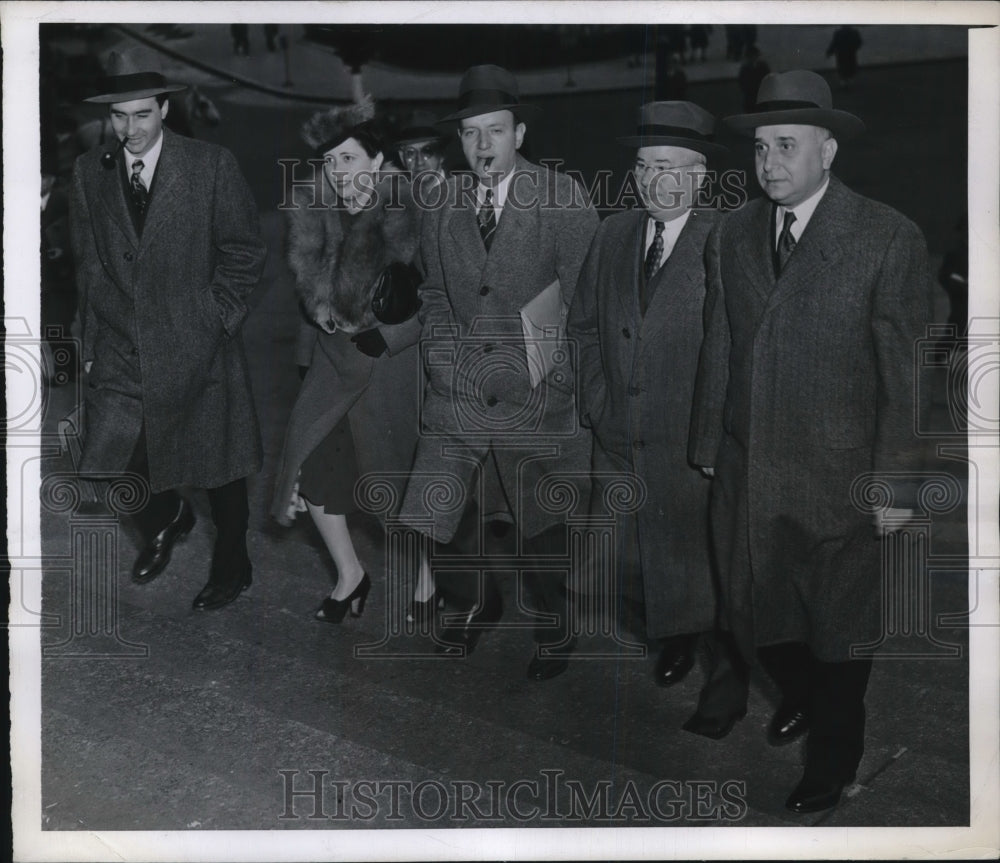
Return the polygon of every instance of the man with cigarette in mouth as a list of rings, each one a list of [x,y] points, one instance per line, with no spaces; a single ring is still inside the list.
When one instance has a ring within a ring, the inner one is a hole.
[[[578,425],[571,354],[560,341],[576,281],[599,217],[573,179],[525,160],[518,152],[536,109],[520,102],[515,76],[495,65],[471,67],[461,78],[458,109],[438,124],[456,131],[472,174],[449,179],[447,205],[427,213],[420,245],[425,281],[421,289],[424,362],[428,378],[422,410],[422,434],[401,512],[402,520],[462,554],[481,554],[482,524],[501,513],[516,523],[519,567],[534,602],[536,652],[528,668],[529,679],[545,680],[565,671],[573,644],[569,634],[565,578],[544,559],[567,555],[565,516],[543,498],[544,477],[551,474],[576,474],[570,483],[583,507],[587,504],[590,438]],[[465,656],[474,650],[483,631],[498,622],[504,610],[493,574],[486,571],[481,590],[477,573],[441,573],[449,599],[455,600],[462,619],[437,633],[441,651]],[[434,487],[442,481],[457,481],[461,504],[433,507]]]

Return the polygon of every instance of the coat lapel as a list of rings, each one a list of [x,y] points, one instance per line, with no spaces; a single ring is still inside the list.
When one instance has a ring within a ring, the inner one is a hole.
[[[466,259],[466,266],[473,266],[480,269],[486,264],[487,254],[480,234],[474,205],[463,201],[458,206],[446,209],[446,216],[449,221],[448,229],[454,242],[454,249]]]
[[[669,316],[669,305],[677,299],[678,295],[690,290],[699,280],[703,281],[704,269],[703,259],[706,236],[711,227],[711,217],[692,210],[687,222],[678,237],[670,256],[654,277],[654,292],[642,324],[643,336],[648,339],[665,326]]]
[[[126,199],[121,177],[123,156],[119,153],[113,170],[108,170],[101,168],[96,172],[99,189],[99,197],[111,220],[136,248],[139,244],[139,239],[133,223]]]
[[[769,306],[777,305],[789,297],[816,284],[817,274],[840,259],[843,254],[843,237],[853,229],[852,209],[849,191],[831,175],[827,190],[812,216],[778,280],[770,300]]]
[[[631,217],[612,253],[614,257],[611,271],[618,274],[615,293],[627,319],[634,322],[639,315],[638,292],[639,288],[641,251],[644,241],[646,214],[642,209],[631,210]]]
[[[164,139],[153,182],[153,186],[146,215],[141,238],[141,243],[144,247],[155,235],[161,229],[172,222],[176,210],[183,200],[178,193],[182,187],[184,178],[183,163],[176,137],[165,128],[163,132]]]
[[[769,220],[773,211],[771,202],[766,197],[752,202],[749,206],[755,207],[738,241],[736,254],[741,270],[765,305],[770,298],[775,284],[772,253],[770,246],[771,229]]]

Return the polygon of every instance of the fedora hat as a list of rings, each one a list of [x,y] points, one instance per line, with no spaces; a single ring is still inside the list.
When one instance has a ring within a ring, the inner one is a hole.
[[[518,86],[515,77],[507,70],[495,65],[480,65],[469,68],[463,75],[459,87],[458,110],[437,121],[437,125],[450,125],[466,118],[502,110],[511,110],[519,122],[535,115],[537,106],[520,103]]]
[[[694,103],[683,101],[661,101],[644,104],[640,109],[638,126],[635,135],[617,138],[620,144],[631,147],[664,146],[684,147],[709,156],[726,152],[727,148],[714,142],[715,117]]]
[[[405,145],[422,141],[432,141],[443,143],[444,137],[441,130],[434,126],[435,121],[431,113],[418,109],[413,112],[407,125],[399,131],[393,140],[395,147],[401,147]]]
[[[188,85],[168,83],[163,75],[155,69],[155,62],[145,57],[142,62],[130,52],[111,51],[105,67],[106,75],[98,81],[98,94],[85,99],[89,103],[114,103],[131,101],[168,93],[186,90]]]
[[[845,111],[833,109],[831,91],[826,81],[817,73],[805,70],[796,70],[782,73],[770,73],[762,81],[758,91],[756,104],[750,112],[725,118],[724,122],[739,133],[752,135],[755,129],[760,126],[789,124],[818,126],[828,129],[836,139],[846,140],[865,130],[864,124],[858,117]]]

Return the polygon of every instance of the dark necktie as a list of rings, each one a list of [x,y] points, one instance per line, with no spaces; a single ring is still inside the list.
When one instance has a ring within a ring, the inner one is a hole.
[[[644,264],[644,277],[640,294],[640,308],[641,314],[645,315],[650,297],[648,287],[660,266],[664,248],[663,232],[665,223],[655,220],[655,232],[653,240],[647,251]]]
[[[784,268],[796,245],[796,241],[791,232],[791,226],[796,221],[796,217],[794,213],[790,211],[785,211],[782,229],[778,239],[775,255],[775,267],[776,275],[780,275]]]
[[[491,189],[487,189],[485,195],[484,201],[479,211],[477,216],[481,237],[487,252],[489,252],[497,226],[496,215],[493,206],[493,194]]]
[[[135,204],[140,215],[144,215],[148,200],[148,190],[141,177],[141,172],[145,166],[142,160],[135,160],[132,165],[131,186],[132,197]]]

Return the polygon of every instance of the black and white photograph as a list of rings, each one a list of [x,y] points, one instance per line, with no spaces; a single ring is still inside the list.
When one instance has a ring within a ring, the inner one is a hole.
[[[1000,535],[1000,3],[776,2],[2,3],[5,399],[13,859],[20,861],[188,860],[995,859],[1000,851]]]

